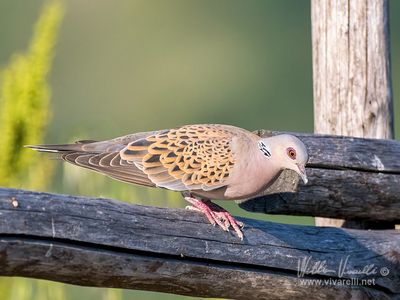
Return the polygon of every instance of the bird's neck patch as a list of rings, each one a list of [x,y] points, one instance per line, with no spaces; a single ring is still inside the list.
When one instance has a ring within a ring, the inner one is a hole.
[[[263,155],[267,157],[271,157],[271,151],[270,149],[263,141],[259,141],[258,143],[259,149],[263,154]]]

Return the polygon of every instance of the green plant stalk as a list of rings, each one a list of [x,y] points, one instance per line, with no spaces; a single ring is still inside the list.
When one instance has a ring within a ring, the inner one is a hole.
[[[43,188],[47,185],[50,178],[51,161],[41,162],[35,152],[22,148],[27,144],[39,144],[43,142],[46,127],[48,123],[50,114],[49,110],[50,90],[47,81],[47,76],[50,71],[58,29],[63,13],[61,3],[55,1],[46,5],[35,27],[35,31],[28,50],[26,54],[18,54],[13,56],[10,63],[1,74],[0,97],[0,186],[16,187]]]

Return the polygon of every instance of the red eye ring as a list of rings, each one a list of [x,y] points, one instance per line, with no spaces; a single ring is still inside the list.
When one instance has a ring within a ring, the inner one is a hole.
[[[289,157],[290,158],[294,160],[296,159],[296,150],[294,148],[290,147],[288,148],[287,149],[287,154]]]

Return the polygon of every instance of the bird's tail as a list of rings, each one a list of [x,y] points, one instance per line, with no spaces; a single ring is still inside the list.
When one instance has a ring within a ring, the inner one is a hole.
[[[70,152],[83,151],[83,145],[86,144],[96,142],[94,141],[85,140],[83,141],[77,141],[76,143],[72,144],[63,144],[43,145],[26,145],[23,147],[28,148],[41,152],[60,153]]]

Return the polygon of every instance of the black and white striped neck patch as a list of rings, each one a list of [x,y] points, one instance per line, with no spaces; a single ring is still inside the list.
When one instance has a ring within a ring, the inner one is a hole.
[[[262,141],[260,141],[258,142],[259,150],[265,155],[263,156],[270,157],[271,157],[271,152],[267,145]]]

